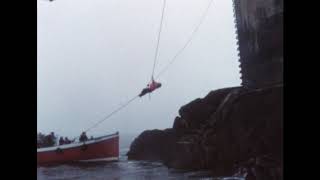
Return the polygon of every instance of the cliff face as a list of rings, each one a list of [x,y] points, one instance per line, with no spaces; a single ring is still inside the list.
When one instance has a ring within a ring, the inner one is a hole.
[[[240,63],[242,84],[243,86],[252,87],[262,87],[284,82],[283,81],[283,0],[233,0],[236,26],[238,39]]]
[[[145,131],[137,138],[133,142],[128,153],[128,158],[138,160],[159,160],[164,162],[168,167],[182,169],[190,169],[194,170],[207,169],[212,170],[214,175],[232,175],[236,173],[245,174],[248,179],[250,175],[260,180],[259,176],[270,180],[275,179],[280,179],[282,175],[282,96],[282,86],[274,86],[272,87],[251,90],[240,87],[222,89],[210,92],[207,96],[201,99],[197,99],[182,107],[179,111],[180,116],[176,117],[172,128],[164,130],[157,130]]]
[[[282,180],[282,147],[283,141],[282,137],[283,123],[283,85],[283,0],[233,0],[237,30],[241,71],[242,87],[226,88],[210,92],[206,97],[197,99],[180,108],[178,117],[174,120],[173,127],[165,130],[152,130],[143,132],[132,144],[128,153],[128,159],[145,160],[159,160],[165,163],[168,167],[193,170],[208,169],[216,176],[224,175],[228,176],[233,175],[243,176],[248,180]]]

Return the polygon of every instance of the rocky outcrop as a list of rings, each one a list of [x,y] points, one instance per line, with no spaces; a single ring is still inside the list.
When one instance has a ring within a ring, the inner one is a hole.
[[[248,89],[241,87],[227,88],[213,91],[203,98],[199,98],[180,108],[178,117],[174,120],[173,127],[165,130],[159,130],[145,131],[137,138],[133,142],[128,153],[128,158],[138,160],[160,160],[170,168],[197,170],[204,169],[210,169],[216,176],[224,175],[241,174],[249,179],[262,179],[262,177],[271,177],[271,180],[281,178],[282,160],[282,108],[283,104],[282,99],[283,89],[282,85],[259,89]]]
[[[181,169],[190,169],[194,170],[205,169],[211,170],[213,174],[217,176],[224,175],[228,176],[233,175],[244,176],[248,180],[282,180],[282,147],[283,141],[282,137],[283,109],[283,39],[283,0],[246,0],[234,1],[234,5],[238,42],[242,83],[243,87],[226,88],[210,92],[206,97],[197,99],[180,108],[178,117],[174,119],[173,128],[163,130],[144,131],[132,144],[128,155],[128,159],[145,160],[161,160],[169,167]]]
[[[134,140],[130,147],[130,151],[127,154],[127,155],[129,159],[145,160],[168,160],[169,154],[171,154],[174,149],[172,148],[178,140],[178,136],[177,135],[173,129],[168,129],[164,130],[148,130],[139,135],[139,137]]]

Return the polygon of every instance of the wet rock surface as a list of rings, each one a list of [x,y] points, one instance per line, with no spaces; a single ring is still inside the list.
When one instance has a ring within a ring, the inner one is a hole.
[[[262,180],[266,179],[273,180],[282,179],[282,127],[283,120],[282,116],[283,98],[283,86],[281,85],[258,89],[248,89],[240,87],[227,88],[213,91],[203,98],[199,98],[181,107],[179,111],[179,116],[174,119],[173,127],[163,130],[151,130],[145,131],[134,140],[127,155],[129,159],[140,160],[157,160],[161,161],[170,168],[193,170],[210,170],[215,176],[229,176],[234,174],[244,177],[249,180],[253,179]]]

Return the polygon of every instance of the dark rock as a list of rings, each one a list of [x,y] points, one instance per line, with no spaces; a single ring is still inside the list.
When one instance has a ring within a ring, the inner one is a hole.
[[[201,124],[203,124],[217,109],[221,102],[231,91],[235,89],[239,89],[239,87],[235,87],[233,88],[229,88],[221,89],[214,91],[210,92],[205,98],[201,99],[199,98],[181,107],[179,111],[179,115],[182,117],[177,117],[174,122],[175,122],[173,128],[176,129],[195,129],[200,128]]]
[[[139,135],[139,137],[134,140],[131,145],[130,148],[129,152],[127,153],[128,159],[135,160],[167,160],[170,155],[171,150],[172,152],[172,143],[173,145],[177,141],[176,134],[173,129],[168,129],[164,130],[148,130]]]
[[[213,91],[212,91],[205,96],[205,98],[203,98],[204,102],[209,105],[212,106],[213,109],[217,109],[223,99],[232,91],[236,89],[242,89],[239,87],[231,87],[233,88],[228,88],[220,89]]]
[[[180,108],[179,113],[181,117],[181,118],[185,120],[187,124],[187,127],[193,129],[199,128],[201,123],[203,123],[210,115],[212,111],[213,111],[211,107],[206,104],[203,100],[199,98]]]
[[[236,170],[235,165],[245,161],[249,162],[241,167],[246,169],[247,175],[247,179],[268,179],[273,180],[282,179],[282,127],[283,86],[281,85],[260,89],[229,88],[210,92],[205,98],[196,100],[182,107],[179,112],[181,116],[176,118],[172,129],[145,131],[132,143],[128,155],[128,159],[145,160],[161,160],[166,165],[171,168],[194,170],[207,169],[211,170],[216,176],[231,176]]]
[[[179,132],[180,132],[187,128],[187,122],[183,119],[180,117],[176,117],[174,121],[173,128],[175,130]]]
[[[276,158],[271,158],[270,155],[265,155],[258,157],[254,158],[250,158],[250,159],[244,162],[238,164],[238,167],[236,175],[237,176],[245,177],[246,179],[247,180],[278,180],[282,179],[282,164],[275,159]]]

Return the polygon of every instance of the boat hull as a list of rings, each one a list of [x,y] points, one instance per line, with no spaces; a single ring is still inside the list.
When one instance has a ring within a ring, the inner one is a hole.
[[[118,160],[119,156],[119,136],[120,135],[116,134],[106,136],[93,140],[87,141],[84,143],[77,143],[58,146],[54,147],[44,148],[37,149],[37,165],[54,164],[58,163],[81,162],[86,162],[107,161]]]

